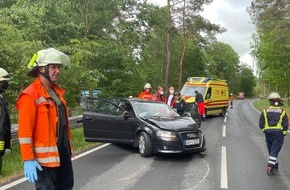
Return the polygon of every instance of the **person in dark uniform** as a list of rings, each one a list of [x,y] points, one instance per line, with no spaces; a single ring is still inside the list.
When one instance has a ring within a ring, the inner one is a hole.
[[[185,110],[185,104],[186,104],[184,100],[182,99],[181,94],[179,91],[176,91],[174,94],[175,101],[174,102],[173,108],[176,109],[177,113],[181,116],[184,114]]]
[[[11,126],[10,117],[8,109],[8,105],[6,101],[4,100],[2,95],[7,89],[9,85],[8,80],[9,82],[10,78],[8,72],[2,68],[0,68],[0,173],[1,175],[2,167],[2,158],[5,153],[10,153],[11,151]]]
[[[265,136],[269,155],[268,162],[267,171],[267,175],[273,175],[274,171],[278,171],[279,166],[278,161],[278,155],[281,149],[284,142],[284,137],[287,133],[288,125],[288,118],[286,112],[280,107],[283,105],[280,96],[277,92],[272,92],[269,96],[268,98],[270,103],[270,106],[264,109],[260,115],[259,124],[260,129],[265,133]]]

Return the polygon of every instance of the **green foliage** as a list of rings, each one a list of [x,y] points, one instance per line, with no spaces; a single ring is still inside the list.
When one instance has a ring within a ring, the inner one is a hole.
[[[166,63],[166,7],[160,7],[134,0],[119,1],[109,0],[66,0],[62,1],[54,0],[9,0],[4,3],[0,0],[0,45],[0,65],[6,69],[12,76],[9,89],[4,95],[10,106],[13,121],[18,120],[14,104],[20,92],[35,79],[25,76],[28,71],[27,65],[33,54],[42,49],[52,47],[59,49],[69,55],[71,59],[71,67],[63,68],[58,84],[66,90],[66,98],[68,105],[72,108],[78,105],[81,97],[81,90],[89,90],[100,89],[102,92],[101,96],[106,98],[136,96],[147,82],[151,83],[153,87],[164,84]],[[222,28],[207,21],[199,15],[203,5],[211,2],[211,0],[203,0],[199,1],[190,1],[187,10],[190,14],[186,18],[186,29],[187,35],[185,56],[183,62],[182,84],[188,76],[214,76],[234,81],[232,77],[225,74],[236,69],[236,62],[238,58],[231,48],[225,45],[210,44],[214,39],[214,34],[223,32]],[[169,84],[178,88],[180,61],[183,48],[183,30],[180,26],[180,17],[175,16],[172,20],[171,43],[171,67],[169,75]],[[206,33],[205,37],[201,36],[201,32]],[[212,47],[209,52],[206,47]]]
[[[23,161],[22,163],[20,152],[19,145],[17,144],[13,144],[12,146],[12,150],[11,154],[5,154],[3,157],[2,174],[1,172],[0,182],[1,180],[2,182],[1,177],[5,177],[10,176],[10,177],[14,176],[14,177],[22,173],[23,165]]]
[[[244,66],[244,67],[241,68],[240,76],[240,80],[239,91],[243,92],[245,93],[247,97],[253,97],[254,95],[254,87],[256,86],[256,82],[255,77],[253,74],[253,73],[252,69],[249,68]]]
[[[289,52],[290,48],[290,28],[289,5],[289,1],[287,0],[274,1],[264,0],[254,0],[248,10],[252,19],[253,23],[257,25],[257,33],[254,39],[253,51],[253,55],[257,57],[257,65],[260,69],[261,82],[260,84],[267,87],[266,91],[269,92],[274,90],[279,92],[281,95],[286,97],[290,95],[290,79],[289,75],[290,71],[290,56]]]
[[[264,99],[258,99],[258,100],[253,102],[253,106],[258,110],[261,112],[262,110],[270,105],[268,99],[266,98],[262,98]],[[282,107],[282,109],[286,111],[288,113],[290,113],[290,108],[287,104],[287,100],[285,99],[283,100],[284,104]]]
[[[23,162],[21,159],[19,144],[13,144],[12,147],[12,153],[10,154],[5,154],[3,158],[3,162],[2,173],[0,177],[0,182],[3,182],[13,177],[16,177],[23,174]],[[90,148],[100,143],[98,143],[86,142],[84,138],[83,132],[83,128],[82,127],[80,128],[76,128],[72,130],[71,130],[73,138],[74,154],[76,154],[80,152]]]
[[[227,81],[229,85],[230,91],[236,93],[240,91],[238,88],[239,88],[239,74],[238,76],[240,66],[239,63],[239,58],[236,52],[228,45],[220,42],[215,42],[217,43],[212,43],[207,50],[207,52],[209,56],[209,63],[207,66],[207,70],[210,76],[216,78],[227,80]]]

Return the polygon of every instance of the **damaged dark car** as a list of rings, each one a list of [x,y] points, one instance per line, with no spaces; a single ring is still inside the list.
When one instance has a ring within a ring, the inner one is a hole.
[[[166,104],[160,102],[145,100],[135,98],[129,99],[120,99],[115,102],[99,98],[90,98],[89,96],[86,100],[86,110],[83,115],[83,127],[85,140],[89,142],[99,142],[122,143],[129,144],[138,148],[141,156],[146,157],[151,156],[157,153],[185,153],[202,152],[206,150],[205,146],[206,142],[204,134],[196,123],[192,118],[187,116],[183,117],[179,116],[176,111]]]

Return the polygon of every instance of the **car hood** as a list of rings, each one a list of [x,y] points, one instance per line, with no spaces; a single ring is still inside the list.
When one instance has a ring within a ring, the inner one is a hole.
[[[179,131],[190,130],[198,130],[198,127],[197,129],[196,125],[192,119],[188,117],[178,117],[176,118],[150,118],[149,117],[148,122],[163,130]]]

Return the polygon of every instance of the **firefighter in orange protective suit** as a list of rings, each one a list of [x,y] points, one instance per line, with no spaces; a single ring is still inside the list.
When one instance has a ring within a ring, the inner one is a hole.
[[[230,100],[230,108],[233,108],[233,102],[235,98],[232,92],[230,95],[229,102]]]
[[[156,100],[155,95],[154,97],[154,93],[153,95],[151,91],[152,88],[150,83],[146,83],[144,86],[144,90],[138,95],[138,98],[150,100]]]
[[[28,66],[30,70],[27,75],[36,78],[34,82],[27,87],[19,96],[16,105],[19,112],[18,125],[19,126],[18,133],[22,159],[24,162],[24,173],[26,178],[31,182],[35,182],[36,189],[72,189],[74,182],[71,158],[72,152],[72,146],[71,135],[68,123],[68,114],[66,104],[64,97],[65,90],[59,87],[55,84],[58,80],[60,72],[61,66],[69,64],[70,61],[67,55],[53,48],[38,51],[32,58]]]

